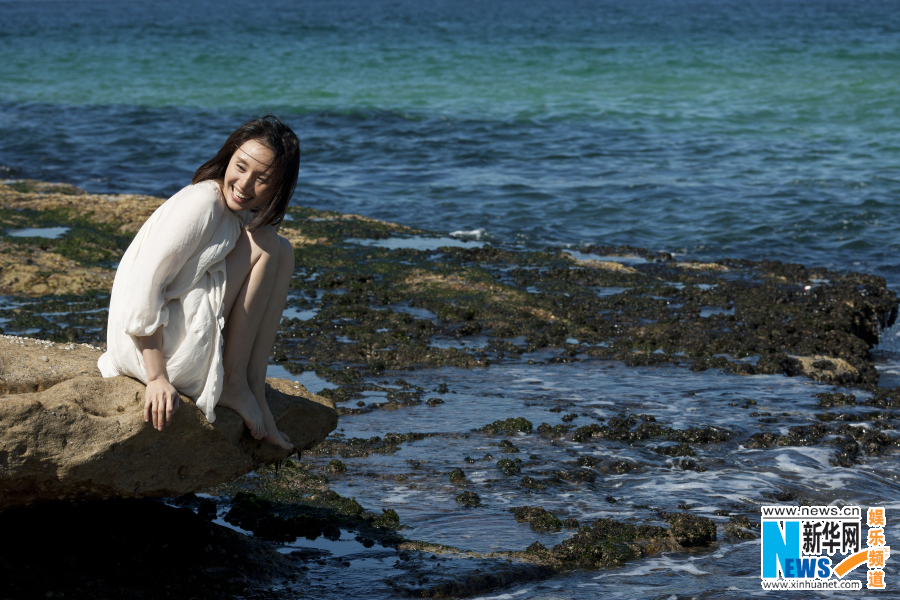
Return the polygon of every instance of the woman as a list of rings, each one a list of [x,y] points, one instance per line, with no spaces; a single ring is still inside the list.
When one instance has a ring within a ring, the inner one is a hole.
[[[146,384],[144,419],[161,432],[180,405],[180,392],[192,397],[211,423],[215,420],[215,406],[229,407],[242,416],[253,437],[291,450],[289,437],[278,431],[265,399],[265,370],[284,307],[294,264],[293,247],[272,228],[281,222],[298,178],[300,150],[295,132],[270,114],[243,124],[227,140],[215,157],[197,169],[191,184],[161,205],[141,228],[120,262],[111,294],[108,330],[108,349],[97,362],[104,377],[124,375],[139,379]]]

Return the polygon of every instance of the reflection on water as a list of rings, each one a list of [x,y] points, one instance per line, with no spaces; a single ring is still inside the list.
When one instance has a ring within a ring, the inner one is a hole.
[[[68,227],[50,227],[46,228],[27,228],[12,230],[7,230],[7,235],[14,237],[39,237],[51,239],[57,239],[61,237],[71,229]]]

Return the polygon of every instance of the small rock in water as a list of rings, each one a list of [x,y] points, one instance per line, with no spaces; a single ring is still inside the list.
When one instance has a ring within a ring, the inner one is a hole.
[[[480,497],[475,492],[469,491],[465,491],[455,497],[456,502],[461,504],[468,508],[475,507],[480,505]]]
[[[510,476],[519,473],[521,470],[519,466],[513,461],[509,459],[500,459],[497,463],[498,469],[505,475]]]
[[[539,491],[545,490],[547,486],[543,482],[539,480],[526,475],[522,478],[521,482],[524,487],[534,490]]]
[[[330,473],[342,473],[346,472],[346,467],[344,463],[338,459],[332,459],[328,464],[325,470]]]
[[[520,451],[518,447],[513,444],[508,440],[502,440],[498,445],[503,452],[510,453],[517,453]]]
[[[464,483],[466,480],[466,475],[462,469],[457,468],[452,471],[449,476],[450,483]]]
[[[537,507],[521,506],[508,509],[514,514],[517,521],[527,521],[533,530],[538,531],[545,531],[560,530],[563,526],[563,522],[557,516],[541,507]]]
[[[399,516],[394,509],[382,509],[382,514],[371,522],[374,527],[381,528],[393,529],[395,530],[400,528],[400,521]],[[338,531],[338,540],[341,534]]]
[[[662,455],[674,457],[695,457],[696,455],[693,449],[686,443],[683,442],[676,445],[654,448],[655,452]]]
[[[520,432],[527,433],[531,433],[533,428],[532,423],[526,419],[520,417],[518,418],[509,418],[505,420],[498,420],[477,430],[486,433],[495,434],[500,433],[511,434]]]
[[[699,472],[705,472],[707,469],[699,464],[695,461],[690,459],[684,459],[676,463],[679,468],[683,470],[689,470]]]
[[[737,515],[732,517],[725,526],[725,530],[728,535],[742,539],[755,539],[759,536],[751,530],[751,524],[748,518],[743,515]]]

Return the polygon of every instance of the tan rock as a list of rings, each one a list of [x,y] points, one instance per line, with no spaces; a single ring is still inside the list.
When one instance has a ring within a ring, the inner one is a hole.
[[[467,280],[457,275],[448,275],[431,273],[416,268],[403,282],[403,285],[412,291],[418,292],[432,288],[455,291],[466,291],[489,294],[488,299],[493,302],[515,301],[519,302],[524,301],[526,294],[514,288],[500,284]]]
[[[630,274],[638,274],[639,272],[634,268],[615,261],[602,261],[590,259],[583,260],[579,259],[575,259],[575,262],[579,265],[594,269],[601,269],[619,273]]]
[[[307,245],[323,244],[327,246],[327,238],[312,238],[304,235],[300,229],[283,225],[279,229],[279,233],[289,241],[294,248],[296,248]]]
[[[722,272],[729,271],[728,267],[724,265],[716,263],[685,262],[684,262],[680,262],[676,264],[679,268],[697,271],[717,271]]]
[[[67,210],[74,216],[86,218],[99,223],[115,223],[119,233],[136,233],[146,220],[166,199],[130,194],[109,195],[89,194],[73,186],[24,180],[19,182],[10,182],[0,187],[0,207],[4,208],[37,210],[60,209]],[[19,191],[10,186],[17,185],[27,191]]]
[[[853,383],[859,381],[860,376],[859,370],[844,359],[835,357],[818,355],[812,356],[806,356],[788,355],[791,359],[795,360],[803,374],[813,380],[838,385]]]
[[[41,500],[182,495],[233,479],[258,467],[287,458],[288,452],[251,438],[239,415],[227,408],[218,408],[216,423],[210,424],[191,400],[185,398],[182,406],[174,415],[172,424],[160,433],[143,421],[144,385],[126,377],[103,379],[96,370],[97,350],[82,346],[66,351],[66,346],[28,340],[18,343],[5,336],[0,339],[0,363],[5,395],[0,396],[0,510]],[[268,379],[267,400],[278,425],[301,451],[321,442],[337,425],[337,414],[330,400],[308,393],[302,386],[286,380]]]
[[[114,277],[114,270],[100,267],[85,267],[56,253],[35,249],[30,252],[6,247],[0,242],[0,294],[38,296],[50,294],[79,294],[89,290],[107,291],[111,289]]]
[[[100,350],[86,345],[79,344],[57,343],[21,337],[2,335],[0,339],[0,395],[30,393],[44,391],[65,380],[80,376],[101,376],[97,367]]]

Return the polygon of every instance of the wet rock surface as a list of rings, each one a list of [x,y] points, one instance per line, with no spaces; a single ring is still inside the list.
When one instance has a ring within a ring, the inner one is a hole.
[[[344,383],[388,369],[428,366],[478,367],[549,347],[559,352],[549,360],[562,363],[584,356],[615,358],[634,366],[686,361],[695,370],[717,368],[740,374],[801,374],[825,383],[875,385],[879,379],[868,355],[881,330],[897,318],[897,299],[881,278],[858,273],[841,273],[772,261],[723,260],[715,263],[677,262],[669,255],[633,248],[594,246],[579,248],[578,257],[558,247],[541,251],[491,246],[423,250],[362,245],[353,240],[375,241],[393,236],[429,237],[435,234],[357,216],[291,206],[283,233],[295,241],[297,266],[289,308],[280,333],[276,356],[295,375],[310,370]],[[0,311],[13,331],[28,330],[47,340],[102,343],[112,268],[141,224],[162,199],[128,196],[94,197],[70,186],[20,181],[0,185],[0,246],[0,293],[21,295],[20,305]],[[14,237],[6,233],[15,227],[69,227],[60,238]],[[77,269],[87,269],[101,279],[61,283],[53,278],[78,278]],[[24,302],[24,297],[69,294],[58,299]],[[16,271],[28,267],[40,274],[30,279]],[[44,257],[53,255],[71,262],[52,265]]]
[[[583,526],[572,536],[550,549],[537,542],[528,547],[524,553],[513,553],[517,557],[525,557],[540,564],[569,569],[607,567],[618,565],[630,560],[668,551],[684,551],[691,548],[707,546],[716,540],[716,526],[710,519],[693,515],[661,513],[661,519],[671,524],[671,528],[653,525],[636,525],[623,523],[610,519],[599,519],[591,525]],[[529,519],[533,529],[539,530],[549,523],[558,528],[563,524],[558,518],[540,508],[521,507],[514,510],[518,519],[522,515]],[[536,520],[540,526],[535,527]]]

